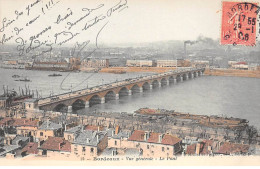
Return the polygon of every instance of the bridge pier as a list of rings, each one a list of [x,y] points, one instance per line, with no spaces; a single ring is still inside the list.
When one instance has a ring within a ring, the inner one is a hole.
[[[153,89],[153,85],[151,83],[150,88],[151,91]]]
[[[183,76],[180,77],[180,82],[183,82]]]
[[[169,86],[170,84],[169,78],[166,82],[166,85]]]
[[[105,103],[105,97],[102,97],[101,100],[101,104]]]
[[[132,95],[132,90],[128,90],[128,95]]]
[[[68,113],[72,113],[72,106],[68,106]]]
[[[195,72],[195,77],[198,77],[198,72]]]
[[[188,74],[185,74],[185,75],[186,80],[190,79],[189,78]]]
[[[161,88],[161,82],[158,82],[158,88]]]
[[[115,100],[118,100],[119,98],[119,94],[116,94],[115,96]]]
[[[86,101],[85,104],[85,108],[88,108],[89,106],[89,101]]]
[[[194,74],[192,72],[191,74],[191,79],[195,78],[194,77]]]
[[[140,87],[139,90],[140,93],[144,92],[143,91],[143,87]]]
[[[175,77],[174,79],[174,84],[178,83],[177,82],[177,79]]]

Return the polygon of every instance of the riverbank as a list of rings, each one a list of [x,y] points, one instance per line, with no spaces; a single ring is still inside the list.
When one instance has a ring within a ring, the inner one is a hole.
[[[243,77],[260,78],[260,70],[250,71],[252,70],[245,70],[229,69],[206,69],[204,73],[205,75],[214,76],[230,76]]]
[[[115,73],[128,72],[126,73],[131,72],[148,72],[161,73],[177,69],[174,67],[111,67],[107,68],[103,68],[98,72],[107,73]]]

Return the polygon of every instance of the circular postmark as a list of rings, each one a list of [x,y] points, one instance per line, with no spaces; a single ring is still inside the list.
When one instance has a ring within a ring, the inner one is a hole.
[[[256,44],[257,35],[260,31],[258,27],[260,7],[256,3],[242,2],[223,2],[222,5],[222,15],[221,36],[221,44],[225,45],[229,44],[234,45],[236,45],[255,46]]]

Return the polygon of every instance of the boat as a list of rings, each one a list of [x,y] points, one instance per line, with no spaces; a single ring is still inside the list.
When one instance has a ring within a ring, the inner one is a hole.
[[[47,75],[53,77],[57,76],[61,76],[63,75],[59,74],[54,73],[54,74]]]
[[[13,75],[12,78],[19,78],[21,76],[17,75]]]
[[[14,81],[22,81],[27,82],[31,82],[31,80],[27,78],[23,78],[25,79],[19,79]]]

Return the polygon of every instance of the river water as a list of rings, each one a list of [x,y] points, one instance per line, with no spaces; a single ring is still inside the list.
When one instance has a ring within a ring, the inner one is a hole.
[[[260,79],[255,78],[233,77],[207,76],[201,77],[179,83],[176,85],[172,85],[158,89],[149,90],[142,93],[138,93],[124,97],[119,100],[112,100],[104,104],[100,104],[78,111],[82,114],[89,112],[96,111],[123,112],[127,112],[131,113],[140,108],[147,107],[174,110],[182,112],[186,112],[195,114],[212,115],[221,115],[231,117],[235,117],[248,119],[250,123],[260,129],[260,89]],[[37,89],[42,96],[48,96],[51,94],[57,94],[70,91],[71,86],[75,90],[82,88],[95,86],[119,80],[141,76],[146,74],[142,73],[110,74],[108,73],[84,73],[82,72],[76,73],[60,72],[58,73],[64,76],[50,77],[47,75],[54,73],[50,71],[33,71],[27,70],[1,69],[0,85],[9,85],[9,90],[13,89],[18,90],[19,86],[24,88],[25,84],[30,86],[30,89],[36,90]],[[15,74],[28,77],[32,82],[21,82],[15,81],[11,76]],[[61,89],[61,81],[68,75],[63,84],[62,87],[68,90]],[[3,93],[3,89],[1,88],[0,92]]]

